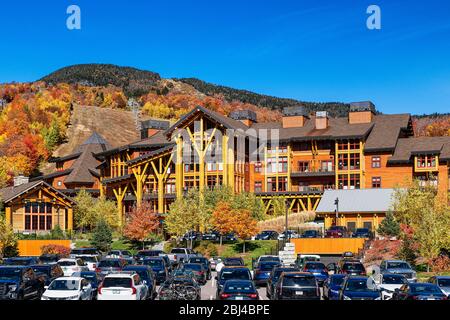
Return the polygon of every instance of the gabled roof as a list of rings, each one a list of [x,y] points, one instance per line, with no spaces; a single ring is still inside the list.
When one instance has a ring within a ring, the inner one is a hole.
[[[343,212],[347,213],[352,212],[356,213],[369,212],[386,212],[391,209],[392,199],[394,193],[394,189],[383,189],[364,189],[342,190],[325,190],[320,201],[316,211],[318,213],[334,213],[336,208],[334,199],[339,198],[338,208],[339,206],[339,212]]]
[[[31,182],[41,180],[53,179],[54,178],[70,174],[70,173],[74,170],[70,168],[65,170],[59,171],[57,171],[53,173],[36,177],[30,179],[29,181]]]
[[[96,145],[96,144],[100,145],[104,145],[106,149],[109,148],[109,144],[101,135],[94,131],[92,135],[86,140],[81,144],[83,145],[87,145],[92,144]]]
[[[21,195],[39,187],[46,187],[50,189],[55,193],[74,204],[76,203],[72,199],[53,187],[42,180],[38,180],[40,181],[35,181],[24,184],[17,186],[13,186],[0,189],[0,196],[2,202],[7,203],[13,200]]]
[[[398,139],[397,145],[393,156],[388,159],[388,162],[393,163],[407,163],[411,161],[411,157],[415,155],[426,154],[443,155],[440,157],[442,161],[450,158],[450,147],[447,145],[450,145],[450,137],[426,137],[404,138]]]
[[[412,130],[411,125],[411,116],[408,114],[397,114],[395,115],[378,115],[374,116],[374,126],[366,142],[364,151],[368,152],[385,151],[392,151],[395,149],[401,130]]]
[[[130,165],[141,162],[141,161],[152,158],[159,155],[172,150],[174,146],[175,145],[167,145],[167,146],[157,149],[141,156],[131,160],[127,161],[127,165]]]

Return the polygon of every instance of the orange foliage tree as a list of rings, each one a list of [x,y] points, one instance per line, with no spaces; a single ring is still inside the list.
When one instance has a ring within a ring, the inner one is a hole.
[[[137,241],[141,241],[143,249],[145,245],[145,240],[148,238],[149,234],[157,230],[160,223],[158,214],[154,212],[153,208],[149,202],[144,202],[139,206],[133,208],[128,219],[123,231],[124,236],[129,239]]]
[[[245,252],[245,247],[246,239],[254,235],[258,232],[257,225],[257,221],[251,216],[251,212],[247,210],[240,210],[232,208],[228,202],[220,202],[217,206],[212,215],[212,224],[215,228],[221,235],[233,232],[241,239],[243,240],[243,252]],[[221,237],[221,245],[222,243],[222,235]]]

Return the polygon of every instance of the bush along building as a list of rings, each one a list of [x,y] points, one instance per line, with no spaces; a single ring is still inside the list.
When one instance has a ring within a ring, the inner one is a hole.
[[[163,214],[168,211],[172,202],[191,188],[211,188],[222,185],[229,186],[237,193],[247,191],[256,193],[265,204],[266,213],[271,214],[274,197],[284,198],[292,212],[310,210],[317,211],[316,219],[324,222],[326,228],[335,223],[347,226],[352,229],[365,226],[375,230],[388,210],[388,198],[394,187],[404,185],[415,178],[426,184],[434,184],[440,193],[448,194],[449,183],[450,137],[414,137],[410,114],[379,115],[374,113],[374,105],[370,102],[352,103],[348,117],[332,118],[325,112],[307,113],[302,106],[285,108],[281,122],[267,123],[258,123],[254,112],[247,110],[236,111],[226,116],[199,106],[193,109],[172,125],[165,121],[151,120],[142,123],[141,140],[116,148],[109,148],[106,142],[88,152],[81,149],[69,156],[55,159],[60,171],[48,176],[41,177],[47,184],[69,196],[79,188],[90,189],[118,202],[118,219],[122,223],[132,207],[145,201],[150,203],[156,212]],[[336,213],[332,210],[333,204],[320,202],[331,202],[336,195],[342,198],[344,211]],[[366,203],[357,200],[379,197],[384,205],[370,208],[371,200]],[[83,172],[82,179],[68,179],[75,172]],[[79,170],[75,169],[77,160],[83,164]],[[372,189],[387,189],[373,193]],[[87,185],[88,178],[95,182]],[[102,141],[97,137],[90,141]]]

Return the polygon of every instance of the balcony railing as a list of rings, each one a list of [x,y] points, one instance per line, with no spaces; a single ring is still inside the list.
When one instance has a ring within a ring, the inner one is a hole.
[[[309,163],[302,165],[301,165],[294,167],[293,167],[291,172],[294,174],[307,175],[329,175],[327,174],[333,175],[335,171],[335,166],[332,164],[325,163],[320,165],[316,167]]]
[[[335,186],[333,185],[325,185],[321,186],[292,186],[292,191],[309,192],[315,192],[319,191],[322,192],[326,190],[331,190],[335,189]]]

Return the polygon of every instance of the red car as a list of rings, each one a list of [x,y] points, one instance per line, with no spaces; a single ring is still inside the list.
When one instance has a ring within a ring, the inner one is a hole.
[[[341,238],[346,237],[348,236],[348,232],[346,227],[344,226],[331,226],[326,232],[325,237],[328,238]]]

